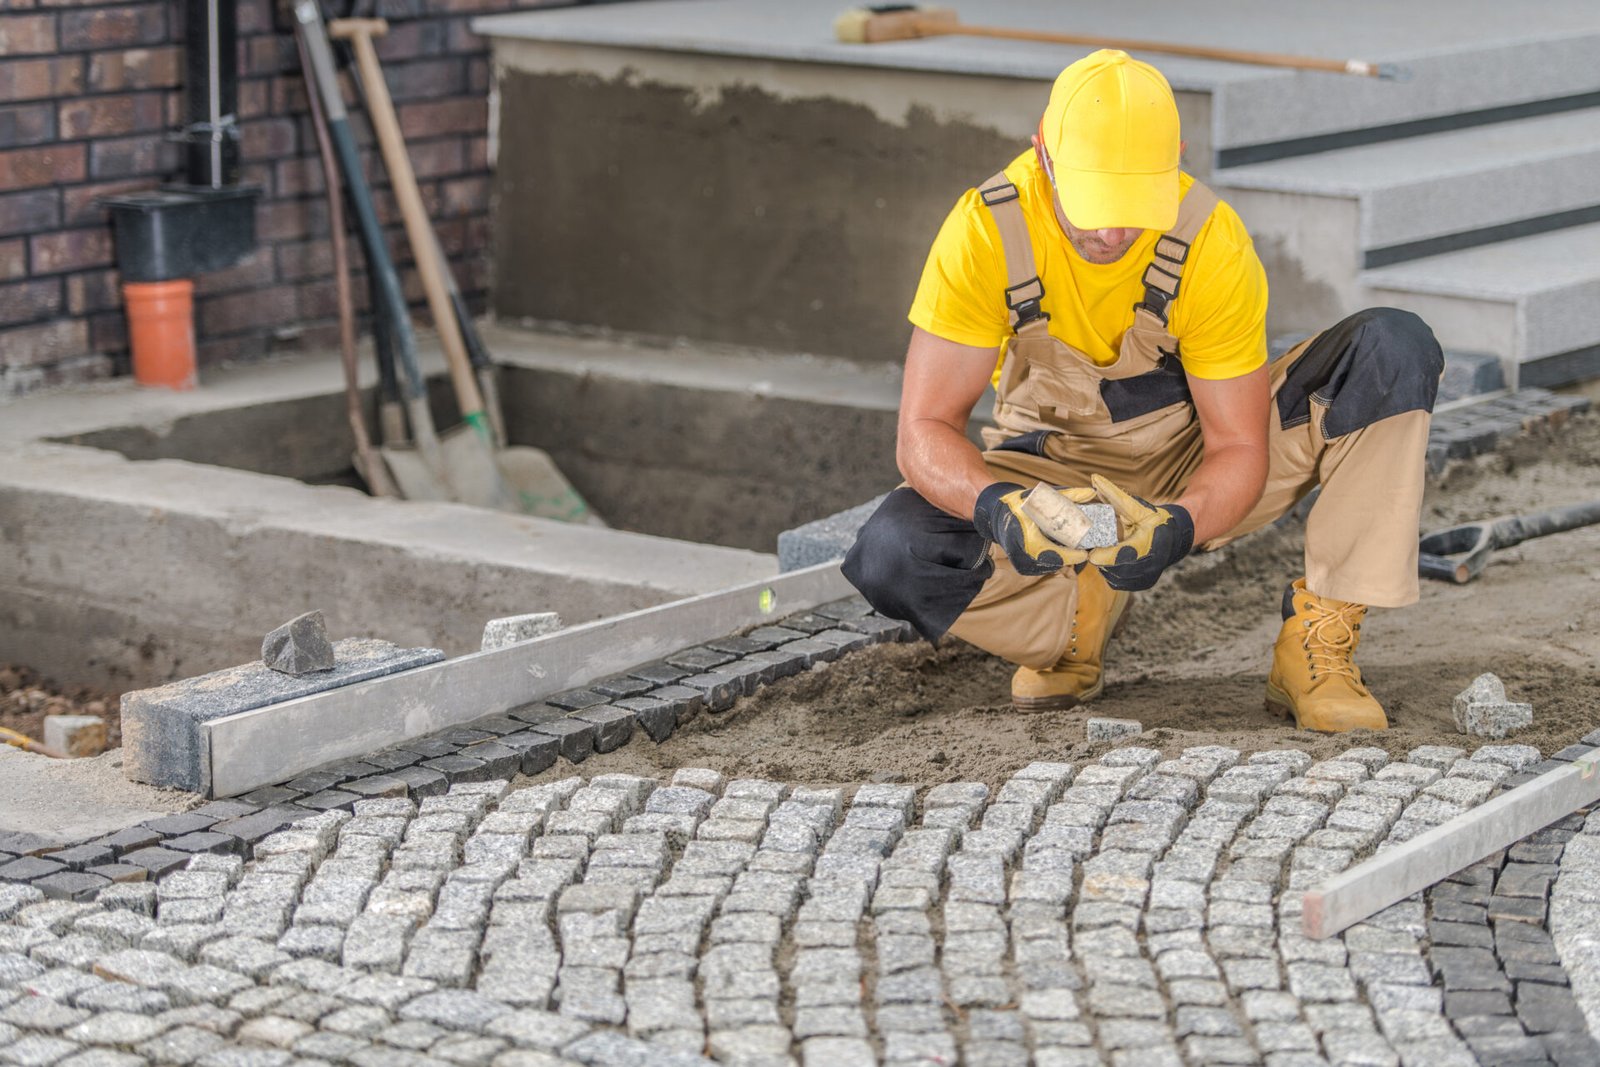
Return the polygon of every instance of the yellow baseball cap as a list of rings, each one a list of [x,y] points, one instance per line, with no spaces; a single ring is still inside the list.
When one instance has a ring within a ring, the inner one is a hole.
[[[1052,160],[1057,192],[1068,220],[1079,229],[1131,228],[1166,231],[1176,223],[1179,201],[1180,122],[1172,90],[1161,72],[1119,50],[1102,49],[1070,65],[1057,77],[1040,126],[1041,142]]]

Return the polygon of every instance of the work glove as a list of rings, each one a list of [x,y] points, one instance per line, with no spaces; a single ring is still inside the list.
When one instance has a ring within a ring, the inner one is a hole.
[[[1097,568],[1111,589],[1122,591],[1141,591],[1151,588],[1164,570],[1187,555],[1193,547],[1194,524],[1187,510],[1175,504],[1157,506],[1126,492],[1101,475],[1092,475],[1091,481],[1101,500],[1110,505],[1117,515],[1124,537],[1117,544],[1088,552],[1088,562]]]
[[[1029,577],[1053,573],[1068,565],[1081,566],[1089,557],[1085,551],[1066,548],[1049,539],[1021,509],[1027,491],[1019,483],[997,482],[985,488],[979,495],[974,511],[974,527],[987,540],[1000,546],[1018,573]],[[1076,503],[1086,503],[1094,499],[1094,490],[1081,488],[1062,488],[1062,492]]]

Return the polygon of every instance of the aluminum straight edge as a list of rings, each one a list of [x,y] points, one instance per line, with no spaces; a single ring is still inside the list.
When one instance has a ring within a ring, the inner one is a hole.
[[[596,621],[500,649],[473,654],[213,720],[203,725],[209,761],[209,796],[231,796],[288,779],[326,762],[360,755],[534,701],[706,641],[854,593],[834,561],[721,590]]]
[[[1319,939],[1329,937],[1399,901],[1441,881],[1486,856],[1507,847],[1579,809],[1600,800],[1600,748],[1593,748],[1568,765],[1548,772],[1403,843],[1379,853],[1303,894],[1302,928],[1307,937]]]

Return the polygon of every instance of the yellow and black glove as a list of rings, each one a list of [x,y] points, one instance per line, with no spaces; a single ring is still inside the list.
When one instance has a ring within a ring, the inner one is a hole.
[[[978,533],[989,541],[999,545],[1020,575],[1037,576],[1053,573],[1068,565],[1081,566],[1088,558],[1088,554],[1080,550],[1066,548],[1049,539],[1021,509],[1027,491],[1019,483],[995,482],[981,491],[974,509],[974,525]],[[1093,490],[1068,488],[1061,491],[1077,503],[1085,503],[1093,498]]]
[[[1113,507],[1125,536],[1117,544],[1088,552],[1088,562],[1097,567],[1111,589],[1122,591],[1139,591],[1151,588],[1164,570],[1187,555],[1193,547],[1194,524],[1186,509],[1176,504],[1155,505],[1127,493],[1103,476],[1093,474],[1091,481],[1100,498]]]

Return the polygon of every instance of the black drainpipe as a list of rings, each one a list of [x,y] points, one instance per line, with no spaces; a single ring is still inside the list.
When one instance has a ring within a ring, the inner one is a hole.
[[[186,174],[189,185],[216,189],[237,183],[239,171],[239,138],[237,120],[237,16],[235,0],[186,0],[185,26],[187,123],[181,138],[188,144]]]

